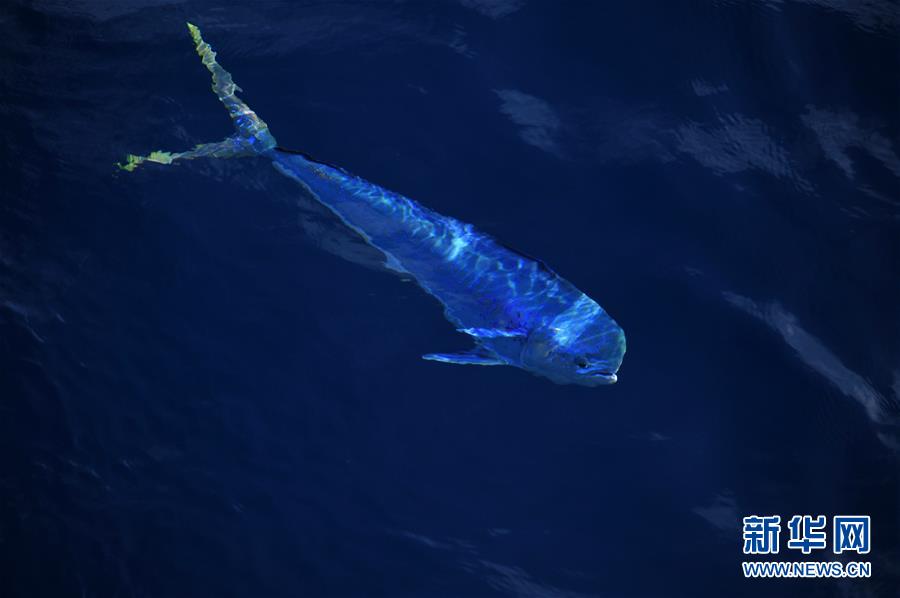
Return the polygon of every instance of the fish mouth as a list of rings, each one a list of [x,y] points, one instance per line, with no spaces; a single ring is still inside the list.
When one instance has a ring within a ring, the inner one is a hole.
[[[591,377],[603,379],[610,384],[617,382],[617,376],[615,373],[603,372],[599,371],[597,372],[593,372],[589,374]]]
[[[579,374],[592,378],[602,379],[609,384],[614,384],[617,380],[617,376],[615,372],[611,372],[598,368],[587,368],[579,371]]]

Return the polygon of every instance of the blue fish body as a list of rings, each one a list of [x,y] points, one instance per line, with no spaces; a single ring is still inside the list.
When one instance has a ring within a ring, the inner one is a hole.
[[[176,160],[210,157],[260,156],[269,159],[277,170],[298,183],[385,257],[385,266],[408,275],[443,305],[446,318],[460,331],[474,338],[475,348],[462,354],[427,354],[423,358],[446,363],[515,366],[558,382],[592,386],[614,383],[625,352],[625,335],[615,321],[594,301],[541,262],[514,251],[491,237],[456,219],[441,215],[406,197],[380,187],[342,169],[315,160],[305,155],[280,149],[265,124],[234,93],[237,88],[230,76],[215,60],[215,53],[202,39],[197,28],[189,25],[197,50],[213,77],[213,89],[231,114],[237,133],[221,142],[202,145],[183,153],[154,152],[145,157],[130,156],[124,169],[131,170],[144,161],[170,163]]]

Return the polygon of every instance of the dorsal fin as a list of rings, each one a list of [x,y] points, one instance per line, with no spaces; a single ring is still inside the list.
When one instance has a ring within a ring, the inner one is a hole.
[[[505,249],[517,255],[522,258],[536,263],[540,269],[554,276],[559,276],[556,272],[542,260],[530,255],[494,238],[494,242]]]
[[[311,162],[329,167],[342,172],[347,172],[344,168],[338,166],[314,157],[304,151],[290,149],[279,146],[274,150],[288,154],[298,155]]]

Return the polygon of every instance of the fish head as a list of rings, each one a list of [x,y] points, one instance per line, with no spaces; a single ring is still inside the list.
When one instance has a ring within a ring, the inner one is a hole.
[[[590,303],[582,302],[531,333],[522,351],[521,360],[526,369],[560,384],[576,384],[589,387],[612,384],[617,381],[617,372],[623,359],[626,348],[625,334],[613,319],[604,312],[600,306],[585,297]]]

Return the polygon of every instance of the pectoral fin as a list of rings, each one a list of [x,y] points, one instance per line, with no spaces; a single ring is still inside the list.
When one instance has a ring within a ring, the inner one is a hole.
[[[433,361],[465,365],[481,365],[485,366],[500,365],[506,365],[506,363],[497,357],[486,352],[482,352],[476,349],[471,351],[452,354],[446,353],[435,353],[423,355],[423,359]]]
[[[505,329],[483,328],[462,328],[457,331],[469,335],[479,339],[504,338],[508,338],[523,337],[527,336],[527,332],[522,329],[515,329],[509,330]]]

